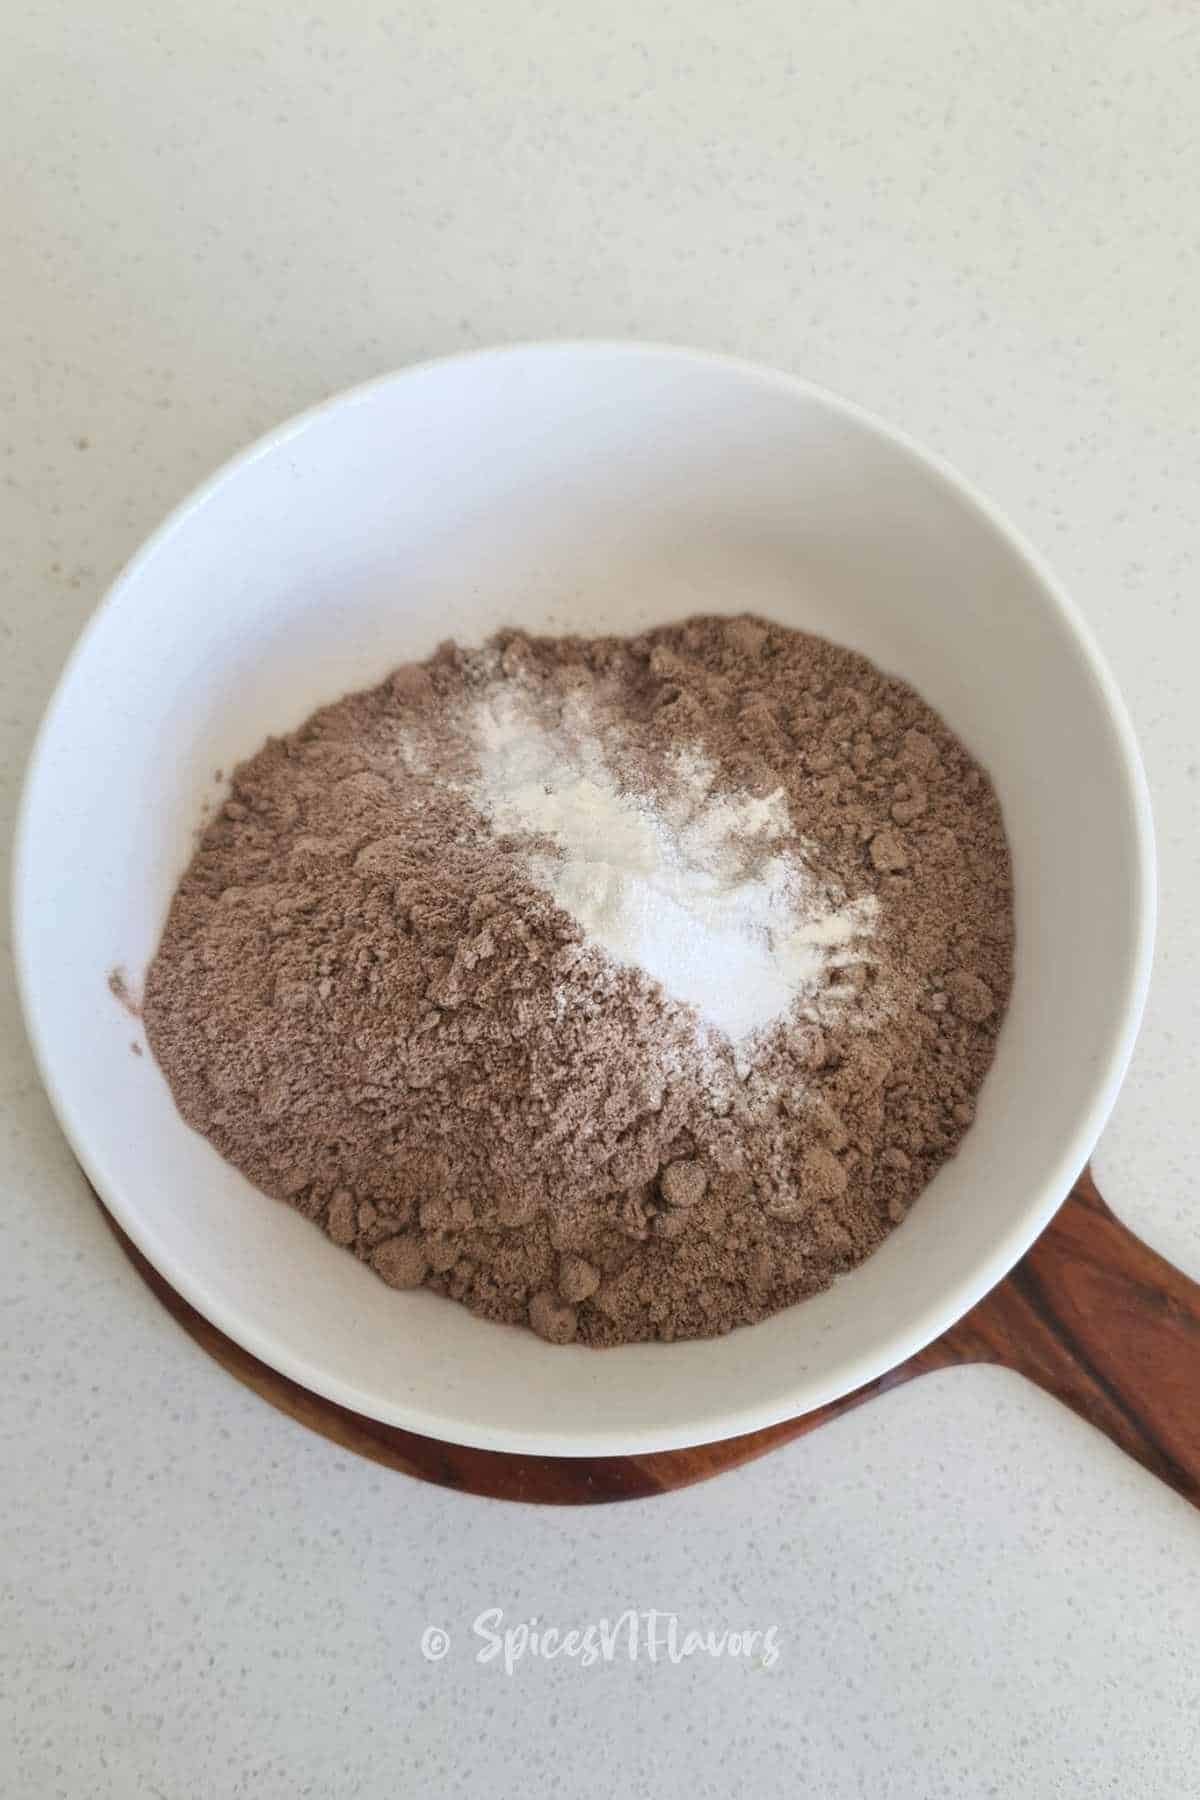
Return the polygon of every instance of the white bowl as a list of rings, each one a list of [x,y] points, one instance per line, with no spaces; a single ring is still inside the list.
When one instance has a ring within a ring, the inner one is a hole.
[[[1152,829],[1140,761],[1120,699],[1075,610],[1034,555],[956,476],[859,410],[798,380],[720,358],[632,344],[568,344],[495,350],[405,370],[338,397],[277,430],[222,470],[168,520],[123,573],[76,648],[47,714],[30,765],[19,828],[15,883],[17,964],[29,1028],[47,1088],[75,1153],[122,1227],[175,1288],[241,1345],[311,1389],[377,1419],[466,1444],[525,1453],[613,1454],[690,1445],[763,1426],[836,1399],[931,1341],[1010,1269],[1058,1207],[1099,1133],[1127,1063],[1148,978],[1154,907]],[[139,1030],[108,993],[106,974],[122,964],[138,984],[221,771],[326,702],[451,637],[476,642],[498,626],[623,632],[695,612],[751,610],[836,638],[914,683],[993,773],[1014,855],[1018,949],[1013,999],[973,1128],[904,1223],[869,1260],[818,1298],[720,1340],[593,1350],[553,1347],[426,1293],[396,1294],[287,1207],[259,1195],[180,1119],[154,1060],[129,1053]]]

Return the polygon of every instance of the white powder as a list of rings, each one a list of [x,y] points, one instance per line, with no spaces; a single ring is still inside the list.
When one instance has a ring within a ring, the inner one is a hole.
[[[872,895],[852,902],[778,844],[792,829],[783,792],[767,797],[712,795],[712,769],[692,751],[676,757],[673,790],[651,796],[621,781],[610,761],[621,767],[620,745],[601,741],[581,704],[561,728],[547,727],[504,685],[477,703],[472,718],[482,769],[472,797],[499,832],[547,839],[554,851],[530,847],[530,873],[581,926],[589,942],[656,979],[671,998],[694,1007],[704,1021],[738,1044],[822,990],[828,969],[862,959],[878,905]]]

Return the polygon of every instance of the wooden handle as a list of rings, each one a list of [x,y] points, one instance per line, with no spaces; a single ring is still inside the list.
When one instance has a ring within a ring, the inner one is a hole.
[[[923,1367],[942,1367],[959,1362],[990,1361],[1018,1371],[1064,1402],[1191,1502],[1200,1506],[1200,1287],[1135,1236],[1109,1211],[1086,1168],[1058,1214],[1020,1263],[973,1311],[913,1361]]]
[[[685,1450],[609,1458],[524,1457],[471,1449],[386,1426],[321,1398],[261,1362],[224,1335],[176,1293],[110,1219],[104,1215],[136,1270],[194,1341],[260,1397],[345,1448],[418,1478],[488,1497],[555,1504],[592,1503],[647,1496],[689,1485],[756,1458],[917,1375],[961,1364],[988,1362],[1014,1369],[1058,1397],[1188,1499],[1200,1506],[1200,1288],[1142,1243],[1107,1209],[1086,1169],[1048,1229],[1007,1278],[943,1336],[884,1376],[825,1407],[755,1433]]]

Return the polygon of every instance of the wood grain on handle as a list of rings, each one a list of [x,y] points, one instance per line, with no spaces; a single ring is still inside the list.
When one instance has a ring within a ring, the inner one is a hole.
[[[592,1503],[644,1497],[691,1484],[756,1458],[919,1374],[962,1364],[985,1361],[1017,1370],[1063,1401],[1185,1497],[1200,1506],[1200,1288],[1141,1242],[1107,1209],[1086,1169],[1054,1220],[1010,1275],[941,1338],[878,1379],[825,1407],[755,1433],[683,1450],[624,1457],[563,1458],[501,1454],[445,1443],[373,1421],[310,1392],[237,1346],[178,1295],[104,1212],[111,1228],[142,1278],[195,1341],[243,1383],[295,1419],[347,1449],[413,1476],[471,1493],[501,1499],[556,1504]]]
[[[1191,1502],[1200,1506],[1200,1287],[1135,1236],[1109,1211],[1086,1168],[1060,1211],[1021,1262],[975,1309],[913,1361],[932,1367],[988,1360],[1018,1371],[1060,1399]]]

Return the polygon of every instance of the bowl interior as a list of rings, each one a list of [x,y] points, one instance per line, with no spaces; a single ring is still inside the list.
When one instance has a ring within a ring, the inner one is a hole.
[[[973,1303],[1033,1239],[1088,1153],[1123,1072],[1144,988],[1152,906],[1149,829],[1137,758],[1115,693],[1068,609],[1013,538],[934,465],[852,409],[793,381],[714,358],[620,346],[560,346],[489,353],[406,371],[316,409],[239,459],[182,508],[130,566],[81,641],[49,712],[29,773],[17,864],[18,962],[30,1028],[51,1096],[78,1155],[121,1223],[171,1282],[236,1340],[307,1385],[366,1414],[436,1435],[498,1448],[586,1454],[678,1445],[733,1434],[823,1403],[903,1358]],[[453,636],[474,642],[505,622],[542,630],[625,631],[700,610],[749,610],[837,638],[915,683],[992,771],[1004,809],[1015,862],[1018,952],[1013,1001],[973,1130],[903,1225],[870,1260],[820,1298],[718,1341],[593,1352],[553,1348],[423,1293],[396,1295],[289,1209],[259,1195],[181,1122],[153,1060],[129,1052],[141,1031],[109,995],[105,976],[121,964],[136,989],[220,772],[322,703]]]

